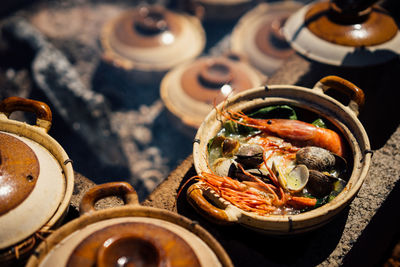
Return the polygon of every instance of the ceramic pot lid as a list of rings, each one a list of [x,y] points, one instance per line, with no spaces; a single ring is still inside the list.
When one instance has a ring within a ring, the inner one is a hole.
[[[9,205],[14,204],[4,210],[0,217],[0,249],[8,247],[28,237],[43,227],[56,211],[64,197],[65,189],[65,178],[61,167],[54,157],[47,149],[30,139],[3,132],[1,135],[16,140],[18,145],[24,147],[24,152],[29,151],[28,153],[31,157],[26,161],[22,163],[22,158],[17,159],[20,175],[26,175],[29,187],[19,184],[1,183],[2,198],[7,192],[11,193]],[[15,183],[22,182],[24,177],[18,177],[18,173],[14,173],[17,175],[10,179]],[[10,168],[3,169],[3,149],[2,152],[2,181],[8,179],[4,175],[4,171]],[[21,189],[25,189],[18,193],[11,192],[12,189]],[[4,163],[16,166],[8,158]],[[32,182],[28,181],[32,178]]]
[[[205,34],[200,22],[197,18],[191,16],[173,12],[161,6],[153,5],[155,6],[140,6],[124,13],[104,25],[101,36],[101,41],[104,51],[104,58],[115,65],[129,70],[136,69],[148,71],[159,71],[166,70],[184,61],[198,56],[204,48],[205,42]]]
[[[233,266],[227,254],[215,239],[199,225],[182,216],[175,213],[160,209],[139,206],[137,194],[127,182],[114,182],[96,186],[88,191],[83,197],[80,208],[81,217],[68,223],[52,234],[38,247],[36,253],[30,259],[27,266],[159,266]],[[99,200],[108,196],[120,196],[125,202],[124,206],[100,210],[94,210],[95,203]]]
[[[148,266],[167,266],[168,262],[171,266],[200,266],[199,260],[190,245],[177,234],[167,229],[154,224],[139,222],[126,222],[111,225],[103,228],[91,234],[85,239],[73,250],[67,263],[67,266],[100,266],[113,266],[117,263],[123,266],[130,264]],[[97,248],[97,252],[93,247]]]
[[[20,204],[32,191],[36,184],[39,173],[39,165],[37,157],[31,148],[23,142],[12,136],[0,132],[0,203],[3,203],[0,207],[0,216],[11,210]]]
[[[53,219],[63,213],[67,191],[67,181],[66,174],[70,175],[70,168],[64,169],[54,155],[65,155],[54,144],[54,140],[46,133],[51,124],[51,109],[38,108],[37,103],[45,103],[13,97],[3,100],[0,104],[0,199],[1,203],[0,214],[0,250],[7,249],[31,236],[38,231],[49,228],[54,225]],[[33,126],[20,122],[8,119],[9,114],[16,110],[35,111],[37,117],[37,125]],[[72,185],[68,183],[68,188],[72,189]],[[51,147],[51,153],[47,147]],[[40,142],[45,143],[43,146]]]
[[[290,1],[284,1],[269,4],[265,3],[260,4],[242,17],[232,33],[231,44],[232,51],[244,54],[249,58],[250,63],[264,73],[270,75],[277,70],[284,60],[294,53],[290,46],[283,35],[282,31],[282,27],[288,17],[303,6],[299,3]]]
[[[170,71],[164,78],[161,83],[161,97],[168,109],[186,125],[195,128],[199,126],[204,118],[213,108],[214,102],[217,104],[222,101],[228,96],[264,83],[267,78],[251,67],[244,61],[232,54],[225,57],[206,57],[200,58],[192,62],[177,67]]]
[[[399,30],[395,22],[388,12],[376,5],[372,5],[374,1],[343,1],[334,0],[330,1],[319,2],[306,6],[290,17],[284,27],[284,35],[294,49],[308,58],[327,64],[342,66],[348,66],[357,67],[380,64],[388,61],[398,56],[400,52],[400,35]]]

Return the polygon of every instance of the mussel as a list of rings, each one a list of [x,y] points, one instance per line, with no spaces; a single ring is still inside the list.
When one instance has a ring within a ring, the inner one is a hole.
[[[298,150],[296,154],[296,160],[297,164],[304,164],[307,168],[311,170],[324,171],[330,171],[335,168],[337,171],[345,171],[347,164],[345,159],[339,156],[332,153],[324,148],[312,146],[307,146],[309,147],[304,147]]]

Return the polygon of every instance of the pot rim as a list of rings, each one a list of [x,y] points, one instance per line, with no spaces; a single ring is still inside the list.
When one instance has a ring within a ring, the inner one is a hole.
[[[318,227],[318,217],[325,216],[330,218],[344,208],[356,195],[366,177],[371,161],[370,146],[369,140],[365,130],[361,123],[357,118],[359,105],[355,103],[351,100],[348,106],[346,106],[335,99],[329,96],[324,93],[325,85],[320,82],[326,78],[322,78],[312,89],[300,86],[286,85],[273,85],[266,87],[259,87],[247,90],[234,96],[226,101],[225,105],[235,110],[247,108],[280,103],[296,103],[298,107],[307,109],[313,111],[318,111],[338,128],[346,138],[352,150],[354,163],[352,174],[345,188],[334,200],[318,208],[300,214],[292,215],[270,215],[266,216],[256,215],[249,212],[243,211],[229,203],[225,203],[228,217],[227,222],[232,222],[239,223],[254,229],[273,234],[286,234],[293,231],[302,232],[314,229]],[[204,162],[208,159],[207,146],[209,138],[204,142],[200,141],[205,131],[208,137],[215,136],[220,127],[216,121],[216,111],[215,109],[208,114],[200,127],[196,135],[193,150],[194,165],[197,173],[208,170],[207,164]],[[286,223],[288,228],[285,231],[275,225],[280,223]],[[358,132],[355,137],[349,127],[356,127]],[[216,202],[224,203],[224,201],[215,196]],[[204,190],[208,197],[212,197],[212,193]],[[216,109],[221,109],[223,104],[222,102]],[[314,223],[309,226],[303,226],[309,222]],[[335,107],[339,110],[326,110]],[[263,227],[263,223],[267,223],[267,228]],[[302,228],[296,230],[296,225]],[[329,107],[322,106],[329,103]],[[194,186],[199,186],[197,182]],[[249,225],[249,220],[253,221]],[[190,199],[190,192],[188,196]]]

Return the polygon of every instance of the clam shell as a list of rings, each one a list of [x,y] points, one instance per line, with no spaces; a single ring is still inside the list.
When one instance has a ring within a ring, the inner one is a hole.
[[[254,144],[249,144],[251,145],[244,145],[239,148],[237,154],[234,156],[238,157],[236,158],[236,162],[240,163],[245,168],[255,168],[260,165],[263,161],[263,154],[264,152],[262,147],[258,145]]]
[[[325,149],[318,147],[313,146],[309,146],[300,149],[296,154],[296,160],[297,164],[304,164],[308,169],[313,170],[324,171],[332,169],[335,165],[336,162],[335,157],[331,152]]]
[[[328,175],[325,174],[315,170],[310,170],[309,173],[309,180],[306,187],[309,193],[318,198],[324,197],[325,196],[329,194],[333,189],[333,184],[336,178],[332,176]]]
[[[285,189],[294,192],[298,192],[302,190],[306,185],[308,181],[309,177],[309,172],[308,168],[304,165],[298,165],[294,168],[287,174],[284,174],[284,173],[274,161],[272,164],[272,170],[275,174],[281,186]]]

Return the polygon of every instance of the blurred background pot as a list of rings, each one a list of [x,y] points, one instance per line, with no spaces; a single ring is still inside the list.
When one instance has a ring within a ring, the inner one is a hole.
[[[254,6],[257,1],[255,0],[179,0],[178,4],[180,8],[194,14],[198,17],[205,21],[226,21],[238,19],[242,15],[253,6]]]
[[[226,56],[214,57],[203,57],[177,67],[172,70],[163,78],[160,89],[160,94],[163,101],[169,111],[172,115],[176,126],[188,134],[193,137],[197,129],[208,113],[210,112],[214,105],[219,103],[227,97],[237,93],[263,84],[267,78],[258,71],[250,66],[247,62],[238,55],[231,54]]]
[[[205,44],[205,32],[199,20],[195,17],[183,13],[179,13],[169,10],[162,6],[154,5],[140,5],[135,8],[125,12],[117,17],[111,20],[103,26],[100,39],[103,50],[103,59],[115,67],[128,71],[133,75],[132,79],[139,83],[154,83],[161,80],[161,77],[171,68],[188,60],[195,58],[203,51]]]
[[[257,6],[245,14],[236,25],[232,33],[231,40],[231,50],[236,53],[242,54],[246,56],[251,64],[263,73],[267,75],[272,75],[288,57],[290,57],[294,52],[283,35],[282,30],[283,25],[288,17],[303,6],[301,3],[293,1],[282,1],[271,3],[262,3]]]

